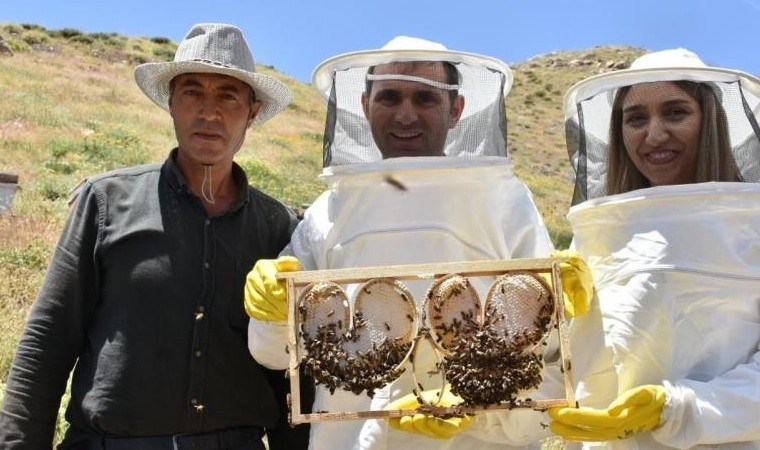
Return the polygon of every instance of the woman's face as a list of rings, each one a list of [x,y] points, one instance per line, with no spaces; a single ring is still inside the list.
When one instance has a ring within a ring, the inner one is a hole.
[[[641,173],[654,186],[692,183],[696,181],[702,117],[701,107],[697,101],[672,82],[650,82],[632,86],[623,102],[622,133],[624,145],[630,158]]]

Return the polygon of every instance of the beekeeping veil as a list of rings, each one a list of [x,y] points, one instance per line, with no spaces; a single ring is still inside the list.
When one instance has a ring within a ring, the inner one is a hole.
[[[361,99],[368,82],[396,80],[400,82],[416,81],[449,92],[456,92],[464,98],[464,109],[457,124],[449,130],[445,146],[445,155],[463,157],[486,156],[507,156],[506,120],[504,98],[512,86],[512,73],[506,64],[494,58],[475,54],[448,50],[443,45],[422,39],[402,36],[393,39],[380,49],[349,53],[330,58],[319,65],[313,72],[313,84],[328,100],[328,113],[324,141],[324,167],[355,163],[379,161],[382,156],[373,138],[371,129],[364,112]],[[424,78],[400,74],[368,75],[369,68],[394,62],[414,62],[432,62],[443,61],[452,63],[457,70],[458,78],[455,82],[436,83]]]
[[[569,89],[564,98],[564,108],[568,151],[576,173],[576,180],[573,205],[590,199],[607,195],[607,177],[609,157],[610,126],[613,103],[617,92],[621,87],[647,82],[686,80],[708,84],[715,94],[725,113],[729,134],[730,144],[741,181],[760,181],[760,128],[757,121],[760,116],[760,79],[744,72],[708,66],[693,52],[680,48],[646,54],[636,59],[628,69],[593,76],[577,83]]]

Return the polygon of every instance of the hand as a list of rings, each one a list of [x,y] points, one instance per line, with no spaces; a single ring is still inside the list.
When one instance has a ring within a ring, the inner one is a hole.
[[[553,420],[550,427],[553,432],[567,440],[576,441],[593,441],[597,442],[628,438],[637,433],[651,431],[660,425],[661,415],[667,396],[665,388],[659,385],[644,385],[627,391],[618,397],[607,409],[601,410],[590,408],[550,408],[548,412]]]
[[[262,259],[257,261],[253,269],[248,273],[244,290],[244,303],[246,311],[250,317],[265,321],[285,321],[288,317],[288,306],[285,280],[276,280],[276,275],[281,272],[289,272],[301,270],[300,262],[292,256],[282,256],[275,260],[269,259]]]
[[[467,415],[451,417],[445,419],[428,414],[416,413],[416,414],[389,419],[389,425],[394,428],[413,433],[421,434],[431,438],[440,439],[448,439],[468,428],[472,422],[472,416]],[[421,394],[425,401],[436,406],[449,407],[462,403],[462,399],[450,392],[447,386],[444,390],[443,395],[439,402],[440,389],[425,391]],[[417,397],[413,394],[409,394],[387,405],[386,410],[397,410],[414,409],[420,406]]]
[[[560,268],[564,298],[565,314],[569,317],[580,317],[588,312],[594,293],[594,286],[590,268],[580,255],[576,252],[568,250],[554,251],[550,256],[569,259],[565,262],[560,263]]]

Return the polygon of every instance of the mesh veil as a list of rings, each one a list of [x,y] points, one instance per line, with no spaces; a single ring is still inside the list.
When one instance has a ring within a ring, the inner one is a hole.
[[[608,195],[607,178],[610,151],[609,147],[611,115],[615,96],[620,88],[646,82],[686,80],[701,83],[706,83],[715,94],[719,104],[725,113],[731,150],[741,181],[750,182],[760,182],[760,128],[757,123],[760,116],[760,79],[745,73],[726,69],[718,69],[705,66],[697,59],[701,66],[691,67],[668,67],[637,69],[635,61],[632,68],[588,78],[574,85],[565,96],[565,125],[567,150],[576,173],[576,178],[573,204]]]
[[[507,123],[504,98],[511,86],[512,76],[507,66],[495,59],[476,55],[456,52],[434,51],[424,51],[404,52],[378,51],[379,56],[360,58],[347,64],[322,65],[315,70],[315,85],[323,90],[328,102],[328,108],[323,147],[323,162],[325,167],[347,164],[373,162],[383,158],[373,138],[371,129],[362,106],[361,99],[366,87],[368,69],[374,66],[396,62],[443,61],[450,62],[456,67],[459,77],[459,93],[464,99],[464,107],[460,119],[453,128],[449,129],[446,139],[444,154],[452,157],[507,156]]]

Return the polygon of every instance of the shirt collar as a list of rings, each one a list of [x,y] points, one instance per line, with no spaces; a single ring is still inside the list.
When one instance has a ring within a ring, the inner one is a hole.
[[[189,189],[185,178],[176,164],[176,159],[179,148],[174,148],[171,152],[164,165],[165,170],[168,175],[167,179],[172,189],[178,194],[186,194],[193,195]],[[232,170],[232,176],[238,190],[237,199],[231,206],[229,211],[235,211],[248,202],[249,198],[248,193],[248,181],[247,176],[242,168],[238,164],[233,161]]]

